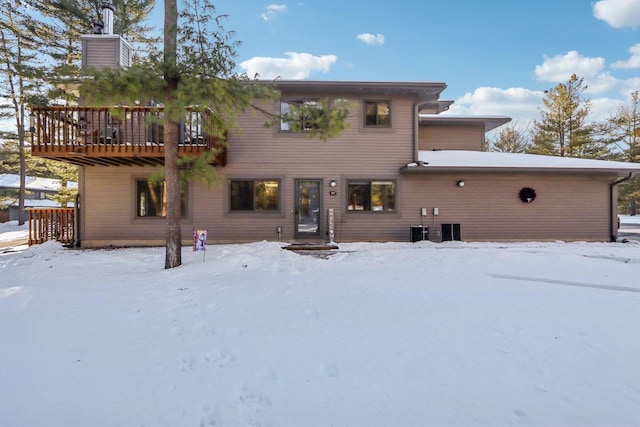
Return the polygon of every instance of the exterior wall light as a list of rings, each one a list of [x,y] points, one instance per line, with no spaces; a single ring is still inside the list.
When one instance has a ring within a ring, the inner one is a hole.
[[[329,187],[335,188],[337,186],[337,182],[335,180],[331,180],[333,181],[330,181],[329,185],[331,186]]]
[[[457,182],[457,186],[460,187],[464,187],[465,183],[464,181],[460,180],[458,181]]]

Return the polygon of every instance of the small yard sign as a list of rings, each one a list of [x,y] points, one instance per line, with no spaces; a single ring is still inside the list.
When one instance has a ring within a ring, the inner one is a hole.
[[[196,251],[206,251],[207,230],[200,230],[194,229],[193,240],[193,250]]]
[[[203,263],[205,260],[206,250],[207,230],[203,230],[193,229],[193,251],[203,251]]]

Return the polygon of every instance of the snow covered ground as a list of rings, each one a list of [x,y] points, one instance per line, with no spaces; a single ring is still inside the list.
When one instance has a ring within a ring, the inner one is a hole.
[[[28,238],[28,224],[26,223],[19,227],[17,221],[10,221],[5,223],[0,223],[0,242],[9,242]]]
[[[638,426],[640,417],[640,243],[432,243],[340,244],[340,250],[325,259],[284,251],[278,243],[209,246],[205,253],[184,249],[182,267],[164,271],[164,249],[71,250],[53,242],[0,255],[0,426],[415,426],[419,425],[486,426]],[[21,230],[0,229],[0,237]],[[623,224],[634,223],[635,218],[623,218]]]

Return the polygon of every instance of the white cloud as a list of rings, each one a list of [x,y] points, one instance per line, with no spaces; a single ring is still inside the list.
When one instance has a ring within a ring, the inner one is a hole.
[[[307,53],[285,52],[287,58],[255,57],[238,64],[252,79],[257,73],[261,79],[273,79],[277,78],[298,80],[308,78],[311,72],[318,72],[327,73],[332,65],[337,61],[337,56],[333,55],[327,55],[315,56]]]
[[[384,45],[385,41],[385,36],[381,34],[376,34],[376,35],[368,33],[358,34],[357,37],[358,39],[368,45],[379,46],[380,46]]]
[[[621,81],[617,79],[608,72],[604,72],[595,76],[584,78],[584,84],[588,87],[585,91],[586,94],[596,95],[600,95],[609,92],[614,91],[620,89]]]
[[[616,69],[625,69],[640,68],[640,43],[638,43],[627,50],[631,55],[628,61],[616,61],[615,63],[611,64],[611,68]]]
[[[575,51],[570,51],[565,54],[551,57],[545,56],[543,63],[535,67],[535,75],[539,81],[550,82],[549,90],[559,83],[566,83],[574,72],[578,77],[582,77],[587,88],[585,92],[591,104],[590,121],[600,121],[614,114],[622,103],[628,102],[631,92],[640,88],[640,77],[621,79],[607,69],[605,59],[598,57],[586,57]],[[540,118],[540,112],[544,107],[542,100],[546,97],[544,92],[521,88],[512,88],[506,89],[491,87],[480,87],[456,100],[446,114],[479,115],[502,115],[510,117],[516,122],[526,123]],[[629,49],[631,55],[629,61],[619,61],[610,68],[640,68],[640,42]]]
[[[591,112],[589,118],[594,121],[603,121],[611,117],[616,113],[620,106],[625,103],[621,100],[614,99],[608,98],[596,98],[591,100]]]
[[[568,80],[572,74],[587,78],[594,77],[605,67],[605,59],[600,57],[596,58],[591,58],[583,56],[576,51],[570,51],[563,55],[557,55],[553,57],[544,56],[544,63],[535,67],[535,73],[539,81],[545,81],[557,83]]]
[[[540,112],[544,107],[542,101],[545,97],[544,91],[535,91],[524,88],[513,88],[505,89],[490,87],[480,87],[472,93],[468,93],[457,100],[445,114],[462,115],[501,115],[511,117],[515,123],[524,124],[540,119]],[[591,121],[601,121],[613,115],[625,101],[606,97],[590,98],[591,112],[588,118]],[[640,84],[639,77],[635,83]]]
[[[552,82],[554,87],[555,84],[568,81],[573,73],[583,79],[587,88],[585,92],[589,94],[601,94],[619,89],[622,83],[607,71],[603,71],[605,67],[606,63],[605,59],[600,57],[594,58],[590,57],[586,57],[575,51],[570,51],[563,55],[557,55],[553,57],[544,56],[543,64],[535,66],[535,73],[539,81]]]
[[[266,11],[261,14],[262,19],[266,21],[268,21],[277,17],[280,13],[284,13],[288,10],[286,5],[282,4],[283,5],[272,4],[268,6],[267,5]]]
[[[630,99],[630,94],[635,91],[638,91],[640,87],[640,77],[635,77],[622,81],[621,84],[620,92],[627,100]]]
[[[504,89],[492,87],[481,87],[476,89],[473,93],[467,93],[453,104],[447,113],[457,115],[501,115],[513,118],[514,120],[527,122],[532,120],[538,118],[544,92],[540,91],[535,91],[524,88],[514,88]]]
[[[593,6],[593,15],[597,18],[604,21],[615,28],[630,27],[636,27],[640,25],[640,0],[599,0]]]

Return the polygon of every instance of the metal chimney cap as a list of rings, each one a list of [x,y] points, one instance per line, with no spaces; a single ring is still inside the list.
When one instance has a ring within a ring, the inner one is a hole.
[[[101,4],[103,9],[110,9],[110,10],[114,11],[115,9],[111,0],[102,0]]]

